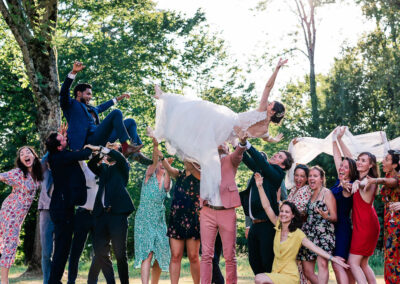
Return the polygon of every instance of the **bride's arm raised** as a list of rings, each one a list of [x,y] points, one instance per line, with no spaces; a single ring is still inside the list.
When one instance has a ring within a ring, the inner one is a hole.
[[[268,81],[264,89],[261,100],[259,106],[257,110],[261,112],[262,111],[266,111],[267,109],[268,103],[268,99],[271,91],[273,87],[278,73],[280,69],[283,65],[287,63],[288,60],[283,60],[280,58],[278,63],[272,75]]]

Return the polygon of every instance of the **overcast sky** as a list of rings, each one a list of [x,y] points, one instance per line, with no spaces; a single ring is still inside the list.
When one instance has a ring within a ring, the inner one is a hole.
[[[221,33],[221,37],[226,41],[230,54],[245,66],[251,58],[260,56],[266,49],[266,44],[275,51],[281,50],[290,45],[291,38],[289,34],[294,31],[299,31],[298,20],[282,0],[271,0],[267,10],[261,12],[252,10],[257,4],[258,0],[156,0],[158,9],[169,9],[182,12],[190,16],[194,14],[197,9],[201,8],[205,13],[208,22],[213,30]],[[317,73],[327,73],[332,66],[334,58],[340,55],[340,51],[343,46],[355,45],[361,34],[374,29],[374,21],[368,21],[363,17],[360,7],[350,2],[346,4],[341,3],[327,5],[317,10],[317,35],[315,63]],[[277,88],[283,86],[291,80],[295,80],[308,72],[308,62],[304,55],[298,53],[295,57],[290,59],[288,67],[282,71],[278,78]],[[258,70],[250,75],[252,80],[256,82],[257,91],[261,92],[271,72],[272,68],[267,66],[263,69]],[[303,48],[304,40],[297,44]]]

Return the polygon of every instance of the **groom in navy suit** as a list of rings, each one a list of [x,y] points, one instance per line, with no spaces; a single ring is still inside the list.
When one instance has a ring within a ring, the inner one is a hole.
[[[60,95],[60,105],[67,120],[68,124],[68,137],[69,145],[72,150],[80,150],[85,144],[100,145],[104,146],[108,142],[113,142],[118,139],[122,146],[122,152],[126,157],[134,153],[134,159],[144,164],[150,164],[153,162],[138,151],[143,145],[137,133],[137,127],[134,119],[127,119],[123,120],[123,116],[120,110],[113,110],[101,123],[99,119],[98,114],[105,111],[122,99],[129,98],[129,94],[124,94],[106,102],[96,107],[89,104],[92,97],[92,85],[84,83],[75,85],[74,92],[74,99],[70,95],[70,88],[77,73],[83,70],[85,66],[81,62],[75,61],[72,70],[68,75],[61,88]]]

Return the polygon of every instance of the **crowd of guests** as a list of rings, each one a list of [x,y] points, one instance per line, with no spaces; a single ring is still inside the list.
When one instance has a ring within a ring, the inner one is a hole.
[[[111,257],[112,247],[121,283],[129,283],[129,270],[127,256],[128,216],[136,210],[126,188],[129,181],[130,159],[147,166],[141,189],[140,204],[135,217],[135,268],[141,268],[141,283],[158,283],[162,271],[169,271],[171,283],[179,283],[182,258],[186,247],[193,283],[238,283],[236,252],[237,222],[236,208],[242,206],[246,215],[249,262],[257,283],[328,283],[329,275],[328,265],[331,260],[338,283],[376,283],[375,275],[368,263],[369,257],[374,253],[381,228],[373,204],[380,186],[384,204],[384,246],[386,283],[398,283],[400,276],[400,151],[389,150],[382,164],[385,178],[380,178],[375,156],[367,152],[359,154],[356,161],[342,139],[345,127],[337,127],[332,142],[334,161],[337,172],[337,181],[331,189],[325,187],[325,171],[319,166],[296,165],[294,173],[294,187],[288,191],[286,200],[281,201],[285,195],[281,186],[286,173],[294,162],[290,152],[281,150],[269,158],[250,144],[247,131],[235,129],[238,141],[233,150],[225,143],[217,147],[222,171],[218,198],[210,200],[200,198],[201,169],[194,161],[183,160],[183,170],[172,167],[173,157],[165,158],[152,131],[148,128],[148,134],[153,140],[152,160],[139,152],[143,145],[133,119],[124,119],[120,110],[113,110],[102,122],[97,115],[130,95],[126,94],[95,107],[89,104],[92,96],[92,87],[88,84],[76,84],[71,98],[70,88],[77,73],[84,69],[83,63],[75,62],[61,89],[59,101],[69,127],[63,124],[58,132],[51,133],[45,141],[47,153],[40,161],[32,147],[24,146],[17,152],[16,169],[0,174],[0,180],[13,188],[11,194],[4,200],[0,212],[0,251],[1,283],[8,284],[8,271],[15,259],[21,226],[36,194],[36,190],[40,188],[39,204],[43,283],[60,283],[68,260],[68,283],[75,283],[78,274],[79,260],[90,232],[92,236],[94,254],[88,274],[88,283],[97,283],[100,270],[108,283],[116,283]],[[235,180],[237,169],[242,161],[253,174],[245,190],[239,193]],[[173,192],[168,225],[166,221],[164,200]],[[225,259],[226,275],[225,281],[218,267],[221,250]]]

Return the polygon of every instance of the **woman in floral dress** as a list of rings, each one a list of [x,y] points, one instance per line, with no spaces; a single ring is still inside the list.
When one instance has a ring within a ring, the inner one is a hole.
[[[382,162],[383,171],[385,172],[385,178],[369,178],[367,183],[374,184],[383,184],[384,186],[382,189],[381,194],[383,198],[384,206],[384,257],[385,261],[384,266],[384,274],[385,282],[389,284],[398,283],[400,276],[400,211],[394,211],[393,205],[400,204],[400,188],[399,173],[400,167],[399,163],[400,155],[390,149]]]
[[[319,166],[315,166],[310,169],[309,176],[309,185],[313,192],[312,196],[309,201],[307,207],[307,220],[303,227],[303,231],[306,235],[308,239],[312,241],[315,245],[321,248],[330,254],[332,254],[335,244],[335,235],[333,222],[336,222],[337,217],[336,208],[336,202],[334,197],[330,190],[324,187],[325,181],[325,172]],[[319,256],[315,253],[304,247],[302,247],[299,253],[299,257],[302,261],[305,276],[313,283],[328,283],[329,277],[328,260]],[[318,259],[318,275],[315,274],[315,264]]]
[[[170,267],[170,278],[172,284],[177,284],[179,281],[181,265],[181,260],[183,255],[185,244],[190,265],[190,270],[192,275],[193,283],[200,284],[200,263],[199,259],[200,239],[200,222],[199,218],[200,212],[200,171],[190,162],[184,161],[185,170],[181,171],[175,168],[171,167],[167,160],[160,154],[163,165],[171,177],[176,180],[172,199],[169,223],[167,235],[170,239],[171,256]]]
[[[33,149],[28,146],[24,146],[17,151],[16,168],[10,171],[0,174],[0,180],[13,188],[10,195],[3,201],[0,212],[0,251],[1,283],[8,284],[8,275],[9,269],[14,262],[17,249],[19,242],[19,234],[24,220],[35,196],[36,191],[42,179],[42,169],[39,158]]]
[[[170,250],[167,235],[166,237],[167,230],[165,216],[165,209],[164,202],[170,189],[170,179],[164,168],[158,158],[158,143],[153,137],[153,163],[147,169],[142,185],[140,203],[138,210],[135,217],[135,230],[134,234],[135,242],[135,268],[141,268],[141,277],[142,283],[149,283],[150,273],[150,267],[152,267],[151,280],[152,283],[158,283],[162,271],[168,272],[170,260]],[[172,163],[172,158],[170,158],[169,163]]]

